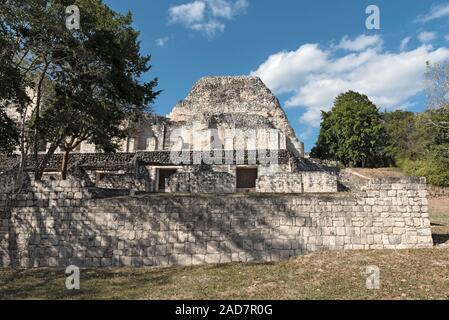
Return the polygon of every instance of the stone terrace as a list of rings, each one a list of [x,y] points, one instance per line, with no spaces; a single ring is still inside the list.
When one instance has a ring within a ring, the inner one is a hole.
[[[157,266],[256,261],[275,261],[318,250],[389,249],[423,248],[432,246],[425,179],[416,178],[385,178],[371,180],[363,192],[316,195],[284,194],[189,195],[185,194],[170,195],[164,194],[118,197],[99,199],[91,189],[86,189],[76,182],[58,181],[35,184],[23,195],[10,201],[6,195],[0,195],[0,266],[36,267],[77,265],[81,267],[102,266]]]

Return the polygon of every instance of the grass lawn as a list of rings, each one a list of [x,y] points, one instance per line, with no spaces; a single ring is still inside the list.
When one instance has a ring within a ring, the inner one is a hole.
[[[320,252],[300,257],[284,262],[269,264],[232,264],[217,266],[204,266],[180,268],[111,269],[81,270],[81,291],[69,292],[64,289],[64,269],[15,270],[0,270],[0,299],[7,299],[449,299],[449,248],[435,248],[421,250],[387,251]],[[365,271],[368,265],[377,265],[380,269],[381,290],[368,290],[365,285],[366,277]]]
[[[432,249],[393,251],[368,251],[320,252],[296,258],[285,262],[265,264],[232,264],[216,266],[128,269],[101,269],[81,270],[81,290],[74,292],[66,291],[64,270],[58,269],[18,270],[0,269],[0,299],[449,299],[449,246],[439,246]],[[431,199],[430,204],[431,219],[434,241],[438,244],[449,243],[449,199]],[[365,284],[367,276],[365,272],[368,265],[379,266],[381,286],[379,290],[368,290]]]

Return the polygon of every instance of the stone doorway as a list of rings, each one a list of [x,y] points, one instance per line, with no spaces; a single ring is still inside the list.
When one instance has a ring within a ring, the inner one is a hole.
[[[177,169],[158,169],[158,185],[157,191],[160,192],[164,192],[166,191],[166,187],[165,183],[167,178],[170,178],[173,174],[177,173]]]
[[[244,192],[255,191],[256,185],[256,181],[258,177],[258,173],[257,168],[237,168],[236,171],[236,185],[237,191],[242,192]]]

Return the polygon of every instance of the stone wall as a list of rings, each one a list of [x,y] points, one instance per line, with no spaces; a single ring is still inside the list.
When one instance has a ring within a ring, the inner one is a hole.
[[[316,172],[302,172],[303,190],[304,193],[328,193],[337,192],[338,187],[337,176],[326,172],[318,171]]]
[[[9,193],[14,191],[15,183],[15,175],[13,174],[2,174],[4,175],[0,175],[0,193]]]
[[[232,174],[225,172],[205,171],[201,172],[189,172],[173,174],[166,182],[166,190],[170,193],[204,193],[209,194],[214,193],[218,194],[225,193],[232,193],[236,192],[235,178]]]
[[[97,173],[96,182],[96,186],[100,188],[111,189],[131,189],[137,191],[145,191],[149,188],[147,186],[148,182],[144,179],[136,179],[135,174],[127,173]]]
[[[262,193],[303,193],[302,178],[302,173],[278,173],[273,175],[267,176],[261,176],[257,179],[256,184],[256,191]]]
[[[258,126],[253,124],[250,115],[260,116],[271,121],[274,127],[280,130],[285,134],[287,147],[296,157],[304,156],[304,145],[297,139],[293,129],[288,121],[287,117],[278,100],[259,77],[249,76],[230,76],[226,77],[205,77],[196,82],[188,96],[174,107],[169,117],[172,121],[181,121],[190,122],[199,115],[204,114],[231,114],[248,120],[247,128],[255,128]]]
[[[64,181],[46,182],[32,187],[27,193],[12,201],[4,195],[0,196],[0,266],[33,267],[77,265],[81,267],[104,266],[156,266],[255,261],[275,261],[318,250],[427,248],[432,246],[432,240],[427,205],[427,194],[425,181],[421,179],[403,178],[373,180],[365,187],[365,191],[357,194],[307,195],[174,195],[164,194],[102,199],[93,199],[92,193],[74,182]]]
[[[299,173],[279,173],[268,176],[262,176],[257,179],[256,186],[256,191],[263,193],[330,193],[337,192],[338,187],[337,184],[337,176],[326,172],[301,172]]]

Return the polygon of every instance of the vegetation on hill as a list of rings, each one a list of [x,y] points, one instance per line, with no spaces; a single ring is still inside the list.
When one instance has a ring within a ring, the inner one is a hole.
[[[314,158],[338,160],[347,166],[360,167],[379,167],[387,165],[394,165],[399,167],[408,174],[426,177],[431,184],[449,188],[449,62],[432,65],[428,64],[426,73],[427,83],[427,98],[428,109],[420,114],[401,110],[390,112],[379,113],[377,107],[364,95],[351,91],[338,96],[331,111],[322,113],[322,120],[320,134],[316,145],[311,154]]]
[[[427,93],[427,99],[428,109],[424,112],[419,114],[397,111],[393,113],[388,113],[384,114],[385,126],[387,129],[389,140],[388,152],[394,159],[396,164],[408,174],[420,176],[425,176],[431,184],[443,187],[449,187],[449,85],[449,62],[432,65],[428,64],[426,73]]]
[[[366,96],[352,91],[341,94],[335,99],[334,106],[330,112],[322,112],[322,120],[320,132],[316,146],[311,153],[312,157],[327,159],[337,160],[341,162],[346,166],[367,167],[372,167],[382,165],[378,162],[385,157],[384,151],[386,138],[385,140],[386,133],[381,121],[381,117],[377,108]]]

